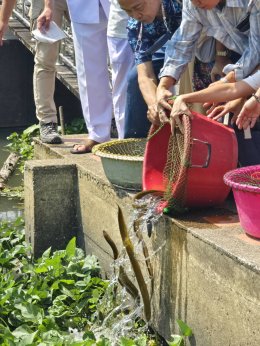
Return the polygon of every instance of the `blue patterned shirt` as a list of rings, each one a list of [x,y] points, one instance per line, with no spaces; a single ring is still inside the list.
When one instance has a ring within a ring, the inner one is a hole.
[[[190,0],[183,0],[182,23],[171,39],[167,44],[165,55],[165,63],[159,77],[170,76],[178,81],[188,62],[190,62],[195,51],[196,45],[202,31],[205,30],[207,36],[213,37],[219,41],[227,48],[238,53],[241,57],[236,64],[228,64],[223,70],[226,74],[234,69],[237,80],[240,80],[252,73],[255,68],[260,62],[260,0],[226,0],[226,4],[222,10],[217,7],[210,10],[201,9],[194,6]],[[250,25],[250,29],[243,32],[235,27],[244,20],[248,12],[250,14],[249,21]]]
[[[164,59],[165,46],[160,49],[152,54],[146,54],[147,49],[151,47],[155,42],[158,39],[167,32],[167,28],[173,33],[174,33],[179,26],[181,21],[181,13],[182,11],[180,3],[176,0],[162,0],[165,12],[167,26],[164,23],[163,18],[156,17],[152,23],[146,24],[140,22],[133,18],[129,19],[127,28],[128,30],[128,39],[131,46],[134,52],[135,58],[135,63],[138,64],[157,59]],[[142,35],[139,37],[141,31]]]

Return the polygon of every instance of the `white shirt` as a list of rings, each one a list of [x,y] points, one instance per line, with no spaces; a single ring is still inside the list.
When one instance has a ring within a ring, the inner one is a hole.
[[[242,80],[245,82],[251,87],[255,90],[258,90],[260,87],[260,70],[257,71],[257,72],[250,76]]]
[[[127,38],[127,31],[126,27],[127,27],[128,16],[126,12],[120,8],[118,1],[119,0],[111,0],[111,4],[110,9],[108,24],[107,34],[109,37],[122,38]]]

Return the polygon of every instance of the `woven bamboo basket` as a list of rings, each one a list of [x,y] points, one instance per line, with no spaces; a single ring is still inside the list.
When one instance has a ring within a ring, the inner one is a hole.
[[[109,181],[115,186],[129,190],[137,191],[142,189],[142,176],[143,160],[146,143],[146,138],[138,139],[128,138],[130,139],[116,140],[107,142],[94,146],[92,152],[101,158],[102,163],[105,174]]]

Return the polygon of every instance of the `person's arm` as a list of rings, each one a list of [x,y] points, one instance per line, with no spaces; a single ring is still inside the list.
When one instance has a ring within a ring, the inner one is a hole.
[[[16,2],[16,0],[3,0],[0,12],[0,46],[4,45],[3,44],[3,36],[6,31],[8,26],[8,22]]]
[[[253,90],[257,90],[260,86],[260,65],[258,65],[253,74],[243,80],[243,82],[247,83],[252,89]],[[207,113],[209,117],[211,117],[215,118],[216,114],[218,114],[221,109],[225,112],[225,109],[228,109],[228,107],[223,107],[223,105],[220,105],[213,101],[207,101],[207,102],[203,104],[203,107],[207,109]],[[223,83],[223,80],[211,84],[209,87],[212,87]],[[231,81],[226,75],[225,80],[225,82],[234,83],[234,81],[231,77]],[[242,87],[240,90],[242,91]],[[221,114],[223,114],[222,112],[221,110]]]
[[[207,111],[206,113],[208,117],[214,120],[218,120],[222,118],[231,113],[232,113],[231,123],[234,123],[235,118],[236,119],[244,104],[246,99],[244,97],[232,100],[220,105],[218,105]]]
[[[236,107],[235,100],[229,102],[224,105],[217,105],[216,107],[214,103],[209,110],[207,112],[208,117],[212,118],[216,120],[222,117],[226,114],[231,112],[237,115],[240,111],[242,107]],[[243,82],[249,86],[253,91],[258,90],[260,87],[260,70],[257,70],[254,74],[244,79],[243,81],[235,83],[234,85],[239,85]],[[240,88],[241,94],[240,93],[239,97],[243,96],[248,96],[248,94],[244,94],[243,91],[244,91],[241,86]],[[239,104],[239,99],[237,102],[238,106],[240,103],[244,104],[244,100],[242,100]],[[235,108],[235,113],[232,109],[232,107]],[[250,94],[252,93],[251,91]],[[238,112],[236,111],[239,110]]]
[[[250,85],[243,81],[241,81],[234,83],[225,83],[217,84],[208,88],[195,92],[187,94],[181,95],[177,98],[186,103],[203,103],[209,101],[217,103],[220,102],[224,102],[247,96],[254,92],[254,89]]]
[[[154,73],[152,62],[152,54],[147,52],[153,45],[158,38],[156,34],[151,36],[150,32],[154,30],[153,23],[142,26],[141,22],[140,22],[133,18],[129,18],[127,27],[128,31],[128,41],[131,46],[134,53],[135,59],[135,63],[137,67],[138,79],[139,88],[148,107],[148,112],[147,114],[148,118],[152,123],[157,124],[159,123],[157,108],[156,90],[158,82],[157,83],[157,78]],[[142,31],[142,37],[140,41],[139,35]]]
[[[150,61],[137,65],[138,79],[139,87],[145,101],[148,107],[148,119],[153,123],[158,125],[159,123],[159,119],[157,109],[156,97],[157,81],[157,77],[155,76],[153,66],[151,61]]]
[[[249,17],[250,26],[248,42],[248,48],[244,52],[239,60],[234,64],[230,64],[224,67],[223,72],[228,76],[228,80],[232,82],[232,72],[233,74],[233,78],[235,82],[241,80],[252,73],[252,72],[259,63],[260,59],[260,44],[259,46],[260,38],[260,29],[259,25],[260,21],[260,1],[253,1],[251,6],[252,6],[250,13],[250,19]]]
[[[44,10],[38,18],[37,21],[37,28],[41,31],[48,30],[50,23],[52,19],[53,7],[53,0],[45,0],[44,4],[45,4]]]
[[[174,81],[178,81],[181,75],[185,69],[188,63],[192,60],[197,42],[202,32],[203,26],[200,22],[195,15],[197,11],[196,7],[189,1],[184,1],[183,4],[182,16],[182,20],[180,25],[173,35],[171,39],[167,43],[165,54],[165,58],[164,65],[160,73],[159,78],[170,77]]]
[[[176,123],[181,129],[180,115],[185,114],[191,116],[191,113],[189,109],[188,103],[203,103],[210,100],[212,102],[218,103],[219,102],[224,102],[237,99],[246,96],[250,95],[254,90],[250,85],[245,82],[241,81],[236,83],[225,83],[217,84],[208,88],[199,91],[178,96],[173,105],[171,109],[170,116],[170,123],[173,132]],[[211,112],[210,117],[215,117],[215,115],[217,120],[221,115],[215,112],[213,116]],[[222,108],[221,111],[225,111]]]
[[[255,124],[260,115],[260,87],[256,92],[251,98],[246,101],[242,109],[237,118],[236,123],[239,129],[246,129],[249,125],[251,129]]]
[[[165,109],[170,109],[166,99],[173,94],[170,91],[171,87],[176,84],[187,65],[192,59],[195,48],[203,27],[199,20],[195,16],[197,9],[190,1],[185,1],[183,4],[182,19],[181,24],[172,37],[172,38],[167,44],[165,55],[165,60],[164,65],[159,76],[160,80],[157,90],[157,100],[160,119],[163,123],[169,121],[165,113]]]

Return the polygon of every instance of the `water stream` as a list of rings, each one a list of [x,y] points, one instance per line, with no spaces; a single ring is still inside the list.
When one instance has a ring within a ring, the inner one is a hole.
[[[109,339],[112,345],[117,345],[121,337],[131,337],[136,338],[137,335],[147,332],[149,321],[145,322],[147,308],[147,304],[150,305],[154,290],[153,273],[153,258],[157,252],[161,251],[165,245],[165,243],[160,244],[156,249],[152,245],[151,234],[152,230],[162,215],[156,212],[160,198],[152,195],[148,195],[140,199],[135,201],[134,206],[129,224],[127,225],[129,238],[128,243],[133,243],[129,246],[133,249],[133,255],[140,266],[147,292],[148,297],[144,298],[140,284],[140,280],[136,279],[138,275],[134,269],[133,261],[130,260],[129,252],[124,247],[118,257],[111,265],[113,270],[114,275],[110,279],[110,286],[100,303],[100,308],[105,319],[101,319],[101,324],[92,330],[97,338],[104,335]],[[139,292],[139,297],[136,298],[127,287],[127,280],[123,280],[122,273],[122,267],[125,274],[136,287]]]
[[[17,219],[17,217],[23,216],[23,205],[21,205],[20,200],[15,198],[11,199],[5,196],[1,195],[0,191],[0,221],[13,221]],[[9,155],[9,153],[5,147],[8,142],[6,138],[8,136],[13,132],[18,131],[18,129],[12,128],[13,129],[7,128],[0,128],[0,170],[3,164]],[[22,181],[22,175],[17,169],[7,183],[8,187],[15,187],[21,185]]]

